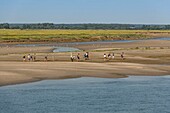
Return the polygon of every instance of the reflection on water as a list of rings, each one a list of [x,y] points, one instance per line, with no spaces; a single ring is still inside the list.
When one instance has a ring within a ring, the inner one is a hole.
[[[169,113],[170,111],[170,76],[156,77],[137,77],[131,76],[133,77],[118,79],[113,79],[91,78],[82,78],[62,80],[49,80],[33,83],[19,85],[0,87],[0,109],[1,113],[62,113]]]

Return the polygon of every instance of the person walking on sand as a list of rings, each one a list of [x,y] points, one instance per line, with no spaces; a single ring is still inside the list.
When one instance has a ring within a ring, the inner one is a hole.
[[[88,55],[87,51],[84,55],[84,59],[87,60],[88,59]]]
[[[84,55],[84,59],[86,60],[86,52]]]
[[[107,55],[105,53],[104,55],[103,58],[104,56],[104,61],[106,61],[107,57]]]
[[[34,54],[33,60],[35,63],[36,59],[36,54]]]
[[[124,52],[122,52],[121,55],[121,59],[124,60]]]
[[[109,52],[108,57],[110,60],[111,58],[111,54]]]
[[[33,57],[34,56],[30,55],[30,60],[33,61]]]
[[[23,58],[23,62],[27,61],[26,60],[26,56],[24,54]]]
[[[89,52],[86,52],[84,56],[85,58],[85,60],[89,60]]]
[[[31,58],[31,55],[29,53],[27,57],[29,62],[30,62]]]
[[[115,58],[114,51],[112,54],[112,59],[114,59]]]
[[[78,53],[77,56],[77,60],[80,61],[80,53]]]
[[[74,57],[72,53],[71,54],[70,59],[72,63],[74,61]]]
[[[87,60],[89,60],[89,52],[87,52]]]
[[[47,61],[48,59],[47,55],[46,55],[44,60]]]

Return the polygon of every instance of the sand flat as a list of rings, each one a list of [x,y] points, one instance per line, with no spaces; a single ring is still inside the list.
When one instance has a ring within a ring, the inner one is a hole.
[[[38,81],[46,79],[60,79],[82,77],[92,77],[115,78],[119,78],[126,77],[130,75],[134,75],[136,76],[140,75],[147,76],[155,76],[170,75],[170,41],[159,41],[147,41],[128,43],[120,43],[102,44],[99,46],[98,44],[94,45],[75,45],[76,47],[85,49],[90,52],[90,60],[84,60],[83,57],[85,51],[80,52],[81,59],[78,63],[77,59],[73,62],[70,61],[70,52],[58,53],[52,53],[53,48],[51,47],[21,47],[17,47],[13,46],[9,47],[0,47],[0,86],[14,84]],[[32,54],[36,53],[36,62],[27,62],[29,61],[23,62],[21,57],[28,54]],[[122,48],[114,51],[115,55],[115,59],[106,59],[104,62],[103,55],[104,53],[109,54],[107,53],[113,52],[111,48]],[[120,52],[125,52],[125,58],[123,61],[120,57]],[[48,54],[48,61],[44,61],[44,56]],[[76,56],[78,52],[73,52],[73,55]],[[155,48],[145,48],[149,46]],[[94,50],[96,49],[101,50],[101,51]]]
[[[93,77],[114,78],[120,78],[125,77],[129,75],[148,75],[153,76],[162,75],[166,75],[170,74],[170,66],[164,66],[160,68],[159,69],[160,65],[148,65],[129,63],[98,63],[78,62],[66,62],[68,63],[62,62],[32,62],[28,63],[22,62],[1,62],[0,69],[0,85],[16,84],[19,83],[34,81],[48,79],[57,79],[83,77]]]

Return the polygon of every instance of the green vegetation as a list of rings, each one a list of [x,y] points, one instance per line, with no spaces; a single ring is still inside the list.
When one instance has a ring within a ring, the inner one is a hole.
[[[87,41],[106,40],[119,40],[142,39],[150,37],[152,37],[152,35],[163,34],[170,34],[170,31],[166,30],[149,30],[151,31],[145,30],[28,30],[10,29],[1,29],[0,32],[0,41],[3,42],[40,42],[49,41],[64,42]]]

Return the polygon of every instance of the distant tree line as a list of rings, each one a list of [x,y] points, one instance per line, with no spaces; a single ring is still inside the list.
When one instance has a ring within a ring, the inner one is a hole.
[[[170,25],[150,25],[134,24],[61,24],[45,23],[29,24],[13,24],[5,23],[1,23],[0,25],[0,29],[78,29],[82,30],[93,29],[91,30],[97,29],[114,30],[134,30],[132,29],[137,30],[170,30]]]

